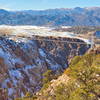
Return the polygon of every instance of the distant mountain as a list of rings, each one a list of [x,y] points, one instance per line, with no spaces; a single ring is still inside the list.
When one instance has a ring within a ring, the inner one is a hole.
[[[40,10],[32,10],[16,11],[8,11],[1,9],[0,10],[0,25],[4,24],[9,25],[39,25],[37,26],[46,25],[55,26],[64,25],[73,26],[77,25],[86,26],[100,26],[100,7],[96,7],[86,8],[75,7],[77,8],[72,8],[70,9],[66,8],[56,9]]]

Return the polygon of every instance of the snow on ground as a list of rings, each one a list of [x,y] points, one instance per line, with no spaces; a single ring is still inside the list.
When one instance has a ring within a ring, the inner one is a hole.
[[[92,42],[93,41],[83,38],[81,38],[77,37],[81,40],[82,40],[88,44],[91,44]]]
[[[71,26],[61,26],[61,28],[71,28]]]
[[[41,49],[39,49],[39,52],[42,57],[46,57],[46,56],[45,52]]]
[[[37,37],[37,35],[40,36],[46,37],[50,36],[57,37],[62,37],[75,38],[80,39],[87,43],[87,44],[91,44],[91,41],[87,39],[81,38],[74,34],[75,33],[65,32],[60,32],[52,30],[52,28],[51,27],[47,27],[33,26],[12,26],[2,25],[1,24],[0,29],[4,28],[7,29],[7,28],[13,30],[13,33],[9,34],[12,35],[26,37],[31,37],[36,35]],[[28,41],[24,39],[25,40],[21,39],[21,41],[26,42],[24,41]],[[20,42],[20,40],[16,40],[16,42]]]
[[[9,73],[10,75],[17,78],[21,78],[22,76],[20,72],[21,71],[15,70],[10,70]]]

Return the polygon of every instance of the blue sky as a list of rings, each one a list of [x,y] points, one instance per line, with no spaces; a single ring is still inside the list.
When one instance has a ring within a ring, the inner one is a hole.
[[[66,8],[81,7],[100,7],[100,0],[0,0],[0,8],[11,10],[30,10],[28,9],[35,10],[49,9],[58,8]]]

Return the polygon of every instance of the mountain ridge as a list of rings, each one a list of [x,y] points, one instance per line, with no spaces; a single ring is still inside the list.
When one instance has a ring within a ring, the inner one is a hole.
[[[64,26],[62,25],[67,26],[100,26],[100,7],[92,7],[88,8],[90,7],[83,8],[77,7],[75,8],[61,8],[42,10],[30,10],[14,11],[10,11],[2,9],[0,9],[0,25],[4,25],[2,24],[9,25],[31,25],[44,26],[48,25],[49,26]]]

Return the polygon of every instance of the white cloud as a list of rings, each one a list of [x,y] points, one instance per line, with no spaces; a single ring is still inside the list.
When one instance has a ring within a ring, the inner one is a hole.
[[[0,9],[11,10],[9,6],[10,5],[0,5]]]
[[[11,9],[3,7],[0,7],[0,9],[8,10],[12,10]]]

